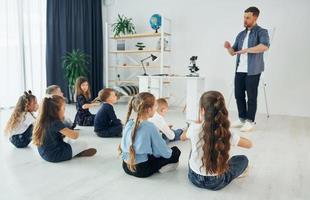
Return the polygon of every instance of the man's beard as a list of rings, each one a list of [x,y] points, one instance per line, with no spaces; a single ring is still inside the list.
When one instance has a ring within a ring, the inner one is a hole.
[[[246,28],[250,28],[252,26],[248,24],[244,24],[245,29]]]

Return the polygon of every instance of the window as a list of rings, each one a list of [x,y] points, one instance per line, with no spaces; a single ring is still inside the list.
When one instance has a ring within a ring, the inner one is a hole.
[[[43,95],[46,85],[45,62],[46,22],[46,0],[30,0],[26,1],[12,0],[2,0],[0,3],[0,67],[1,74],[0,81],[0,107],[7,107],[14,106],[18,98],[24,90],[32,90],[35,95],[39,98]]]

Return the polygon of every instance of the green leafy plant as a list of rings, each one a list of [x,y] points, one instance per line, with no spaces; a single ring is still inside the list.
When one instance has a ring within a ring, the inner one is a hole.
[[[70,89],[72,97],[74,96],[74,90],[76,79],[81,76],[86,76],[87,74],[87,65],[89,64],[88,61],[89,56],[87,55],[83,52],[78,49],[76,50],[72,50],[72,52],[67,52],[65,56],[63,56],[62,61],[63,61],[63,65],[65,72],[65,77],[68,82],[68,85]]]
[[[121,34],[125,35],[126,34],[132,34],[136,33],[135,28],[135,26],[132,21],[132,18],[128,18],[123,15],[118,14],[117,22],[113,24],[112,25],[112,30],[114,34],[114,37],[120,36]]]

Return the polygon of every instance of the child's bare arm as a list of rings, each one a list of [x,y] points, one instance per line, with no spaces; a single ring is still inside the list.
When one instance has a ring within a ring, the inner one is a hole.
[[[101,104],[99,103],[92,103],[90,104],[85,104],[81,107],[84,109],[88,109],[95,106],[99,106]]]
[[[72,139],[77,139],[79,137],[79,133],[68,128],[63,128],[65,129],[60,130],[60,134],[61,133],[65,136]]]

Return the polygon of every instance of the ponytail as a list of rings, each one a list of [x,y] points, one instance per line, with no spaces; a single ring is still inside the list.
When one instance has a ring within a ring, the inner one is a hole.
[[[125,123],[126,125],[129,120],[132,112],[134,99],[135,99],[135,96],[133,96],[130,100],[128,104],[128,109],[126,118]],[[122,153],[121,145],[119,143],[118,148],[118,155],[120,156]]]
[[[133,96],[130,100],[128,104],[128,110],[125,122],[125,124],[129,121],[132,111],[133,107],[133,103],[135,99],[135,96]]]
[[[135,161],[135,157],[134,142],[136,137],[137,129],[138,129],[140,125],[140,121],[141,115],[143,111],[142,106],[143,108],[143,102],[142,102],[138,105],[138,109],[136,118],[135,122],[134,127],[131,134],[131,144],[129,148],[129,153],[130,157],[128,165],[129,170],[133,172],[136,170]]]
[[[33,143],[38,146],[40,146],[43,144],[45,136],[45,130],[50,123],[56,120],[62,120],[59,115],[59,114],[61,107],[65,102],[64,98],[60,96],[56,95],[49,95],[45,97],[44,97],[39,107],[39,114],[33,129]]]

